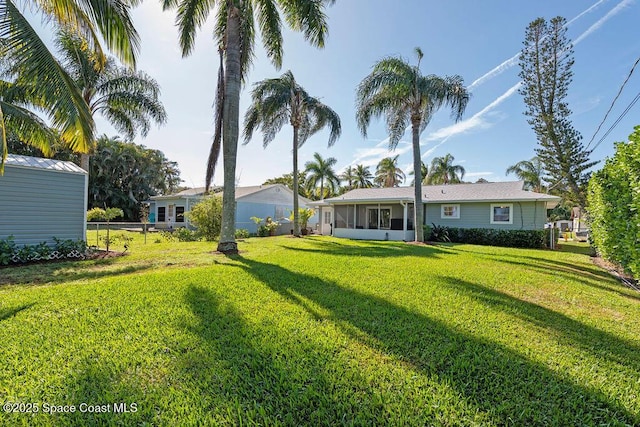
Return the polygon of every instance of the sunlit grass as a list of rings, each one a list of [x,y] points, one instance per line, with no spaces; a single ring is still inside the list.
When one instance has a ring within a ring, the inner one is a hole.
[[[640,295],[621,286],[581,253],[511,249],[463,245],[417,246],[394,242],[358,242],[324,237],[248,239],[239,243],[240,256],[227,257],[214,253],[215,243],[154,242],[157,236],[147,236],[147,244],[136,233],[125,257],[57,264],[44,264],[0,270],[0,375],[0,401],[63,405],[137,403],[135,414],[0,414],[0,424],[45,425],[53,424],[252,425],[381,425],[640,425]]]

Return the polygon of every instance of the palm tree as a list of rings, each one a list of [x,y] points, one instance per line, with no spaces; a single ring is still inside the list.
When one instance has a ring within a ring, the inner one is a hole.
[[[381,160],[378,164],[376,170],[375,181],[379,186],[386,187],[397,187],[406,179],[406,175],[404,173],[397,165],[399,154],[394,157],[388,157]]]
[[[298,149],[309,137],[327,126],[330,132],[328,145],[332,146],[341,134],[341,124],[338,115],[329,107],[322,103],[316,98],[310,96],[295,80],[291,71],[287,71],[281,77],[273,79],[266,79],[255,84],[252,93],[252,102],[245,114],[244,140],[245,144],[250,141],[256,128],[260,127],[263,134],[263,143],[265,147],[272,141],[285,123],[289,122],[293,128],[293,189],[294,195],[298,194]],[[294,236],[300,236],[298,197],[296,196],[293,203],[294,215]]]
[[[90,50],[86,40],[68,31],[59,31],[56,38],[56,44],[60,53],[63,65],[80,90],[92,116],[99,113],[128,138],[132,141],[138,131],[144,138],[149,133],[151,119],[158,124],[166,123],[167,118],[165,110],[159,99],[160,89],[158,83],[145,73],[118,66],[112,58],[102,58]],[[81,167],[89,171],[89,154],[81,154]]]
[[[420,170],[421,168],[422,183],[423,185],[427,184],[428,169],[427,165],[423,162],[421,160],[421,165]],[[409,172],[409,175],[414,175],[414,171],[410,171],[412,172]],[[414,179],[411,184],[411,185],[415,185],[415,179]]]
[[[306,181],[308,194],[314,194],[319,185],[319,196],[320,200],[324,199],[328,193],[329,195],[334,194],[340,189],[340,179],[336,174],[333,168],[337,162],[336,158],[332,157],[325,159],[317,152],[313,154],[314,160],[308,161],[305,165]]]
[[[433,185],[436,184],[450,184],[461,183],[466,171],[462,166],[453,164],[454,158],[451,154],[447,154],[442,157],[436,157],[432,160],[430,173],[427,177],[427,184]]]
[[[61,137],[69,147],[77,151],[86,151],[93,140],[94,124],[90,113],[77,87],[25,17],[11,0],[0,1],[0,37],[3,42],[2,74],[8,80],[0,81],[0,174],[7,154],[6,139],[7,130],[13,132],[20,140],[29,142],[48,154],[52,153],[52,147]],[[131,2],[124,0],[115,0],[107,2],[81,2],[77,0],[39,0],[26,2],[33,5],[56,23],[86,36],[91,47],[101,54],[99,35],[117,56],[130,66],[135,65],[135,56],[138,49],[139,38],[132,24],[130,13]],[[45,112],[52,126],[60,130],[59,135],[48,128],[46,121],[33,112],[34,109]]]
[[[463,79],[459,76],[440,77],[433,75],[422,76],[419,67],[423,55],[420,49],[416,48],[418,62],[415,68],[402,59],[393,57],[382,59],[375,64],[373,70],[360,84],[357,90],[357,112],[356,117],[359,128],[365,137],[372,117],[385,116],[389,138],[389,147],[394,150],[410,124],[412,131],[413,161],[415,182],[422,182],[420,144],[420,134],[426,127],[435,112],[443,106],[451,107],[453,118],[458,122],[465,109],[470,95],[463,85]],[[422,208],[422,185],[415,185],[414,197],[415,201],[415,241],[423,241],[423,233],[424,213]]]
[[[222,225],[218,251],[225,253],[237,253],[237,244],[235,240],[235,175],[239,126],[239,104],[241,84],[246,79],[248,68],[253,58],[256,20],[266,54],[277,68],[281,68],[283,52],[280,11],[285,15],[287,23],[292,29],[303,32],[305,38],[317,47],[323,47],[327,29],[326,15],[323,10],[327,4],[334,4],[334,0],[162,0],[164,9],[178,9],[177,22],[183,56],[187,56],[193,50],[196,32],[205,22],[210,12],[216,10],[214,37],[219,52],[220,64],[216,97],[214,136],[208,160],[206,182],[207,189],[211,183],[222,143],[224,178]]]
[[[374,186],[374,182],[373,184],[374,177],[370,171],[368,166],[365,166],[361,164],[356,165],[354,174],[355,174],[354,188],[370,188]]]
[[[544,190],[543,179],[544,169],[542,163],[539,158],[536,156],[529,160],[523,160],[511,166],[506,170],[506,174],[514,173],[520,180],[524,181],[524,187],[535,192],[540,192]]]
[[[347,183],[346,190],[350,190],[353,189],[353,184],[356,178],[355,173],[355,168],[351,166],[348,166],[343,173],[339,177],[342,181],[346,181]]]

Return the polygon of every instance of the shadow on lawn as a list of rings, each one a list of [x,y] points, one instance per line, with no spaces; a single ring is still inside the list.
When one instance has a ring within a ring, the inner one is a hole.
[[[366,241],[366,246],[361,246],[351,241],[340,242],[319,238],[305,238],[304,240],[314,247],[307,248],[301,247],[298,245],[291,245],[281,244],[280,247],[294,251],[310,253],[320,253],[335,256],[359,256],[371,258],[381,257],[383,258],[409,256],[435,257],[446,252],[433,245],[418,245],[402,242],[388,242]]]
[[[331,312],[326,318],[342,326],[344,332],[361,341],[363,335],[371,337],[365,344],[404,360],[426,375],[435,375],[467,399],[481,411],[490,415],[496,424],[535,425],[586,425],[617,422],[631,424],[640,423],[640,415],[631,413],[598,390],[579,385],[572,379],[552,371],[545,366],[527,359],[511,349],[453,328],[440,321],[408,310],[380,298],[349,289],[313,276],[293,272],[279,266],[239,257],[233,257],[243,264],[243,269],[260,281],[292,302],[300,305],[316,317],[323,317],[301,302],[300,296]],[[608,357],[603,350],[607,344],[622,345],[621,341],[602,332],[522,301],[523,310],[528,317],[549,328],[555,328],[554,322],[559,322],[558,327],[570,327],[563,337],[585,348],[594,347],[596,356]],[[478,286],[466,283],[451,283],[466,292],[476,292],[490,301],[495,297],[502,306],[511,303],[502,296],[486,292]],[[617,348],[613,355],[617,360],[624,357],[638,357]],[[428,424],[433,420],[425,418],[423,423]],[[580,328],[586,335],[578,333]]]
[[[198,397],[192,408],[194,419],[203,424],[258,425],[322,425],[331,420],[331,424],[350,419],[362,408],[345,396],[341,400],[336,397],[335,387],[328,377],[327,368],[331,362],[327,353],[320,350],[301,333],[298,337],[292,330],[286,349],[275,345],[268,337],[278,333],[278,325],[249,325],[237,309],[208,288],[193,285],[188,288],[185,298],[197,320],[197,324],[187,327],[202,340],[194,348],[184,352],[178,363],[180,373],[191,378],[188,383],[195,385],[190,392]],[[359,386],[354,384],[351,391],[355,392]]]
[[[11,308],[4,308],[0,309],[0,321],[3,321],[9,318],[14,316],[20,312],[28,309],[36,304],[37,303],[31,303],[27,304],[24,304],[20,306]]]
[[[53,263],[35,264],[27,266],[13,267],[2,269],[2,276],[0,279],[0,286],[18,284],[40,284],[59,283],[89,279],[98,279],[106,277],[115,276],[143,271],[155,267],[152,265],[125,265],[118,267],[111,267],[114,263],[113,259],[106,259],[95,262],[89,261],[80,261],[57,263]]]
[[[625,287],[615,280],[612,275],[595,266],[592,267],[539,257],[502,254],[468,251],[453,246],[449,248],[454,251],[463,252],[471,254],[498,262],[534,269],[542,273],[553,275],[559,275],[572,280],[578,279],[582,284],[619,295],[623,297],[635,300],[640,302],[640,295]]]

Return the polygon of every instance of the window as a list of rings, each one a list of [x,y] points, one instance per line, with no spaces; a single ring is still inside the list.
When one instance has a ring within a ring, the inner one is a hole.
[[[176,206],[176,222],[184,223],[184,211],[185,210],[184,206]]]
[[[491,209],[490,224],[513,224],[513,204],[492,204]]]
[[[460,217],[460,205],[456,204],[450,204],[448,205],[441,205],[441,219],[459,219]]]
[[[331,212],[329,211],[325,211],[324,214],[324,224],[330,224],[331,222]]]
[[[166,207],[158,207],[157,210],[157,221],[160,222],[165,222],[166,220]]]
[[[174,216],[174,209],[175,205],[172,204],[168,206],[168,216],[169,218],[173,218]]]
[[[383,208],[367,208],[367,222],[368,220],[367,228],[372,229],[390,229],[391,210],[388,206]]]

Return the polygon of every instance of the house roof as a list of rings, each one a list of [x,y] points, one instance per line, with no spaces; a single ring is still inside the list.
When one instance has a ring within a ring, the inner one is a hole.
[[[5,166],[13,166],[31,168],[50,170],[82,174],[87,174],[87,172],[75,164],[69,161],[64,161],[52,159],[27,156],[11,154],[9,154],[5,162]]]
[[[235,196],[236,200],[261,192],[274,187],[284,189],[289,193],[293,194],[289,188],[282,184],[266,184],[268,185],[263,185],[240,187],[236,187],[235,192]],[[171,195],[157,196],[153,196],[149,199],[153,200],[172,199],[178,198],[199,197],[204,195],[205,191],[205,187],[196,187],[198,188],[187,189]],[[209,190],[215,194],[222,194],[223,187],[214,187]],[[309,200],[301,196],[298,198],[304,203],[310,202]]]
[[[427,203],[468,202],[535,201],[559,202],[560,197],[524,190],[522,181],[512,181],[510,182],[503,182],[441,185],[422,186],[423,201]],[[330,204],[338,204],[360,202],[384,202],[401,201],[412,202],[414,198],[414,187],[393,187],[391,188],[380,188],[354,189],[340,196],[324,200]]]

